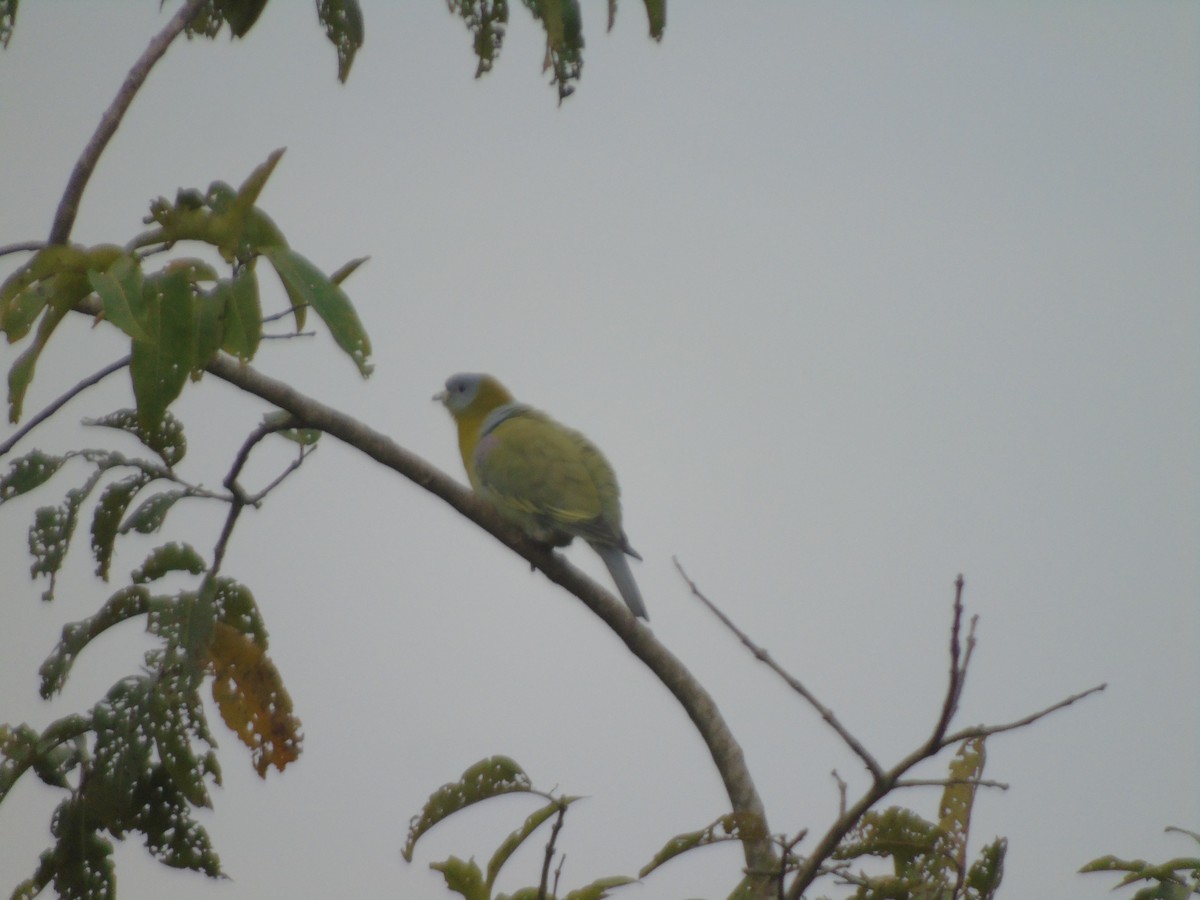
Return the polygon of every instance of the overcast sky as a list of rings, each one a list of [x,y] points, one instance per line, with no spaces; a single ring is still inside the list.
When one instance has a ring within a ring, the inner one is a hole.
[[[615,464],[652,628],[712,692],[743,746],[775,831],[822,833],[838,810],[833,768],[859,793],[867,784],[855,759],[822,722],[692,600],[671,558],[888,764],[924,740],[941,706],[953,578],[961,571],[980,640],[958,724],[1006,722],[1103,681],[1109,690],[1028,729],[991,740],[986,775],[1013,787],[979,797],[971,846],[1009,837],[1003,897],[1095,898],[1116,880],[1074,871],[1102,853],[1161,860],[1197,850],[1163,826],[1200,827],[1200,303],[1200,5],[1182,2],[741,3],[676,0],[661,45],[648,39],[641,5],[627,0],[606,36],[604,3],[584,0],[585,64],[581,87],[561,108],[541,69],[542,37],[518,3],[496,71],[475,82],[469,34],[438,0],[364,4],[367,40],[344,87],[310,3],[273,3],[247,39],[174,45],[131,109],[84,196],[74,240],[122,242],[138,231],[149,199],[220,179],[236,184],[276,146],[289,148],[260,201],[296,249],[330,271],[357,255],[372,258],[346,285],[375,344],[376,375],[364,383],[327,335],[266,345],[255,365],[360,418],[462,479],[451,420],[429,397],[453,371],[492,371],[522,399],[587,432]],[[668,693],[583,606],[421,489],[327,439],[305,466],[240,525],[224,569],[254,589],[306,736],[300,762],[259,782],[237,740],[213,715],[226,781],[204,821],[232,880],[220,884],[153,864],[136,840],[116,852],[121,897],[443,896],[429,863],[453,854],[482,861],[534,806],[508,797],[431,831],[409,865],[399,858],[407,823],[433,789],[493,752],[516,757],[540,787],[588,796],[567,815],[565,886],[639,869],[671,835],[704,826],[728,807],[706,749]],[[12,45],[0,55],[0,244],[45,237],[70,168],[136,56],[177,4],[40,2],[22,4]],[[45,723],[96,702],[114,680],[135,671],[149,641],[134,622],[84,652],[62,699],[39,701],[36,670],[65,623],[91,614],[156,542],[132,539],[117,555],[112,586],[94,581],[83,534],[52,605],[26,577],[25,530],[37,505],[57,503],[85,470],[74,467],[0,516],[5,625],[0,631],[0,721]],[[207,378],[177,404],[192,446],[185,473],[215,485],[264,409]],[[27,777],[0,808],[0,890],[33,872],[58,795]],[[124,352],[109,330],[69,321],[40,363],[28,413]],[[627,893],[638,897],[724,896],[736,881],[741,855],[730,845],[681,858]],[[71,424],[130,403],[125,376],[114,376],[20,446],[63,450],[103,440]],[[160,536],[211,551],[223,512],[192,501]],[[499,884],[509,891],[538,879],[540,838]],[[247,477],[265,484],[289,459],[284,448],[265,448]],[[891,798],[935,818],[936,790]],[[581,546],[568,555],[607,584],[602,566]],[[20,348],[1,348],[5,371]]]

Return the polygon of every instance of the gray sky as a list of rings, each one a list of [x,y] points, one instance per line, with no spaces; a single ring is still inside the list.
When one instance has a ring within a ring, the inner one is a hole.
[[[330,271],[355,255],[373,257],[346,285],[376,345],[376,375],[364,383],[327,337],[267,345],[255,364],[379,428],[461,478],[451,420],[428,399],[452,371],[492,371],[519,396],[590,434],[616,466],[653,630],[711,690],[743,745],[775,830],[822,832],[836,811],[835,767],[857,793],[866,783],[856,761],[820,721],[691,599],[670,557],[888,763],[925,738],[940,708],[953,577],[962,571],[980,641],[958,724],[1011,720],[1102,681],[1108,692],[990,745],[987,775],[1013,786],[978,799],[971,848],[1008,836],[1004,896],[1098,897],[1116,881],[1073,872],[1099,854],[1164,859],[1196,850],[1163,826],[1200,827],[1199,606],[1200,7],[1190,3],[672,3],[662,45],[647,39],[641,5],[627,1],[607,36],[602,3],[585,3],[586,65],[580,90],[559,109],[541,71],[541,32],[517,8],[496,71],[477,83],[467,33],[437,0],[365,4],[367,41],[344,87],[309,3],[274,3],[246,40],[173,46],[136,102],[86,192],[74,239],[121,242],[137,231],[150,197],[242,178],[276,146],[289,148],[260,202],[297,249]],[[398,856],[408,821],[433,789],[492,752],[513,755],[540,786],[588,796],[567,816],[565,885],[637,870],[671,835],[709,823],[727,803],[704,747],[664,688],[577,602],[420,489],[327,440],[306,466],[241,525],[224,569],[254,589],[307,738],[298,764],[260,783],[236,740],[213,715],[227,785],[202,817],[233,880],[219,884],[152,864],[138,844],[117,849],[121,897],[441,896],[430,861],[488,854],[534,805],[509,797],[431,831],[408,866]],[[22,4],[13,43],[0,58],[0,243],[44,237],[70,168],[134,58],[175,5],[42,3]],[[149,641],[133,623],[84,653],[61,700],[38,700],[36,669],[66,622],[89,615],[156,542],[132,541],[117,555],[114,586],[94,582],[83,535],[52,605],[26,579],[25,530],[36,506],[58,502],[84,471],[74,468],[0,517],[6,627],[0,630],[1,721],[44,723],[92,703],[138,663]],[[264,410],[208,378],[181,400],[194,478],[218,484],[233,451]],[[0,874],[7,889],[33,870],[57,795],[27,778],[0,808]],[[123,351],[113,336],[72,321],[44,357],[26,405],[30,413]],[[734,883],[741,858],[731,845],[676,860],[630,896],[723,896]],[[211,552],[222,512],[195,504],[161,535]],[[67,422],[129,404],[120,376],[69,405]],[[101,436],[54,425],[23,444],[62,450]],[[503,891],[537,881],[541,839],[502,878]],[[264,484],[288,459],[274,447],[250,468]],[[891,798],[935,817],[936,790]],[[600,563],[579,547],[569,556],[608,584]]]

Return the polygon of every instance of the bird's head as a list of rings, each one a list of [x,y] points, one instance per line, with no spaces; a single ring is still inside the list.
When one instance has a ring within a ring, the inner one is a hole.
[[[481,418],[499,406],[513,402],[513,397],[502,384],[489,374],[461,373],[452,376],[446,381],[444,390],[434,395],[433,399],[441,402],[458,421],[466,417]]]

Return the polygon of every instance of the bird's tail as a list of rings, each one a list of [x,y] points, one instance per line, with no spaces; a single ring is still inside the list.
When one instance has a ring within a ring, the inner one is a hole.
[[[641,595],[630,568],[625,552],[621,548],[611,545],[603,545],[593,544],[592,546],[601,557],[611,574],[620,594],[634,615],[648,621],[648,616]]]

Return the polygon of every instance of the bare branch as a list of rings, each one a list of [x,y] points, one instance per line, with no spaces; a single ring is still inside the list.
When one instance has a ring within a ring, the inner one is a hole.
[[[538,900],[546,900],[549,883],[550,867],[553,860],[557,838],[562,827],[565,816],[566,803],[558,799],[558,812],[548,841],[545,848],[545,853],[538,893]]]
[[[996,788],[1002,790],[1007,790],[1011,787],[1008,783],[984,779],[951,779],[898,779],[893,786],[897,788],[922,787],[943,787],[962,785]]]
[[[128,365],[131,357],[126,356],[82,380],[30,419],[8,439],[0,444],[0,458],[5,455],[25,436],[41,423],[51,416],[81,392]]]
[[[50,233],[49,244],[65,244],[70,236],[83,193],[103,151],[121,123],[122,119],[155,63],[162,57],[173,40],[181,33],[207,0],[187,0],[166,25],[151,41],[131,69],[109,108],[105,111],[97,128],[76,163],[58,206]]]
[[[774,661],[768,652],[750,639],[748,635],[736,626],[729,617],[702,593],[686,573],[677,559],[673,557],[673,563],[693,595],[703,603],[753,654],[760,661],[766,664],[809,703],[862,761],[877,781],[883,776],[882,767],[857,739],[843,726],[830,709],[822,704],[802,683]]]
[[[842,779],[835,768],[831,773],[837,784],[839,795],[839,815],[844,815],[846,808],[848,783]]]
[[[45,248],[49,244],[41,241],[26,241],[0,246],[0,257],[7,255],[24,252],[34,252]]]
[[[1017,720],[1004,724],[992,726],[977,726],[966,728],[945,737],[940,746],[945,747],[973,738],[985,737],[1025,727],[1055,712],[1073,704],[1093,694],[1104,691],[1107,687],[1107,683],[1102,683],[1086,690],[1072,695],[1039,711]]]

